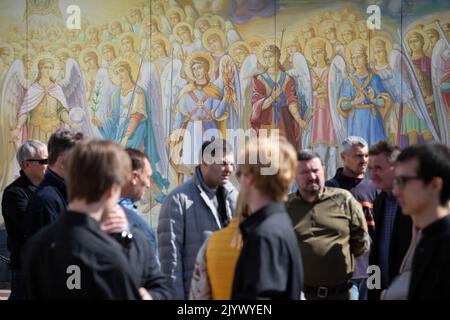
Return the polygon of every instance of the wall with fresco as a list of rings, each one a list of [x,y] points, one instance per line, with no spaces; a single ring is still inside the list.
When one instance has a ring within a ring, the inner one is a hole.
[[[14,158],[18,145],[28,138],[47,142],[50,134],[60,127],[72,127],[90,135],[111,139],[125,146],[142,149],[150,155],[154,173],[152,187],[142,204],[144,212],[157,207],[169,190],[189,176],[197,156],[203,134],[224,135],[231,129],[276,129],[298,148],[313,148],[321,154],[326,164],[328,177],[333,174],[338,164],[338,144],[347,135],[363,136],[370,144],[387,139],[401,146],[432,140],[449,144],[450,66],[450,3],[446,1],[404,0],[386,1],[196,0],[98,0],[0,0],[0,191],[14,179],[20,169]],[[75,4],[80,10],[80,29],[68,29],[75,15],[66,8]],[[366,10],[371,5],[377,5],[380,15]],[[172,161],[175,154],[180,161]]]

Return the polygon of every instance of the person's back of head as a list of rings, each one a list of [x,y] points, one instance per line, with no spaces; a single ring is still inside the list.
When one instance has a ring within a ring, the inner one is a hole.
[[[69,130],[58,130],[50,136],[48,143],[48,160],[49,168],[56,173],[62,177],[65,178],[66,171],[64,163],[64,158],[67,152],[75,146],[79,141],[83,140],[84,136],[82,132],[76,132]]]
[[[286,201],[290,187],[295,178],[297,163],[296,154],[293,147],[284,137],[280,136],[279,140],[275,141],[271,139],[260,138],[256,141],[251,140],[246,146],[239,159],[239,167],[237,173],[238,178],[245,176],[249,178],[252,186],[256,191],[275,202]],[[244,193],[248,192],[249,190],[245,190]]]
[[[101,201],[105,202],[106,209],[111,209],[116,203],[120,195],[121,187],[128,181],[131,171],[131,162],[129,157],[122,147],[110,141],[95,139],[80,142],[69,153],[67,159],[67,183],[69,202],[81,201],[87,204],[97,203]]]

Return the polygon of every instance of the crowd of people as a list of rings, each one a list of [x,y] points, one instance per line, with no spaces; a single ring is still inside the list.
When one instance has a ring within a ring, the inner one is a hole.
[[[379,141],[370,147],[362,137],[349,136],[342,143],[340,153],[342,165],[331,180],[325,181],[325,166],[318,153],[309,149],[298,150],[282,135],[278,141],[260,137],[248,141],[237,157],[230,144],[222,139],[207,140],[202,144],[199,163],[192,177],[172,190],[163,203],[156,232],[143,219],[136,205],[151,185],[152,168],[148,156],[139,150],[123,147],[109,140],[85,137],[82,133],[60,129],[50,136],[48,144],[32,140],[26,141],[16,152],[21,175],[5,189],[2,200],[2,211],[8,236],[7,244],[11,254],[11,299],[123,299],[166,300],[208,299],[237,300],[258,299],[313,300],[450,299],[450,279],[445,273],[450,267],[450,148],[441,144],[423,144],[410,146],[402,150],[386,141]],[[230,181],[233,173],[239,183],[239,189]],[[375,277],[368,271],[375,266]],[[267,175],[268,166],[275,169]]]

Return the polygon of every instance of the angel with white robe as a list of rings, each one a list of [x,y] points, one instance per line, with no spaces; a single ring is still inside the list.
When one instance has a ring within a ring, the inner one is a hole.
[[[372,40],[372,46],[374,61],[373,69],[381,78],[384,86],[392,98],[394,104],[392,108],[388,111],[384,121],[386,137],[387,135],[392,143],[402,147],[427,141],[433,137],[437,139],[439,138],[429,114],[416,77],[415,77],[412,65],[408,63],[407,59],[403,53],[398,48],[394,48],[389,38],[378,36]]]

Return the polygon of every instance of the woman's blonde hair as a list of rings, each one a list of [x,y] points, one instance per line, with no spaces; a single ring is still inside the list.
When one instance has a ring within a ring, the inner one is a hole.
[[[287,141],[285,137],[281,136],[277,139],[259,138],[255,141],[251,139],[247,145],[241,157],[244,163],[239,165],[240,174],[252,176],[254,185],[257,190],[270,198],[274,201],[286,201],[291,185],[295,178],[297,163],[296,153],[294,147]],[[269,172],[268,168],[272,174],[264,174],[265,170]]]

